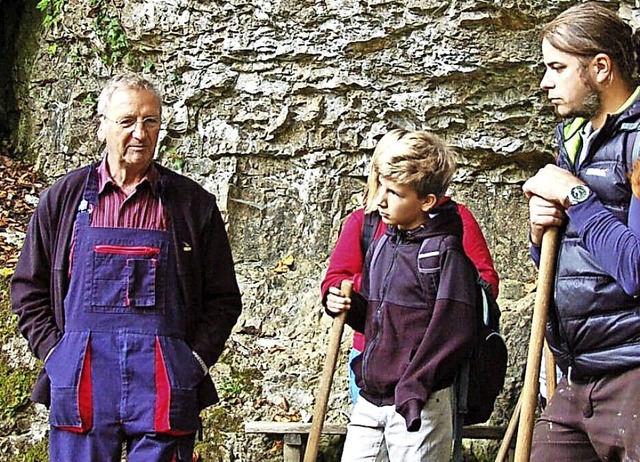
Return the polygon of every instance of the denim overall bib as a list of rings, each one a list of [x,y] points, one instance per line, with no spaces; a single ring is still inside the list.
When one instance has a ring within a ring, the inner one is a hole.
[[[69,291],[65,299],[65,333],[44,364],[51,381],[51,406],[50,411],[52,460],[120,461],[121,444],[126,441],[129,461],[181,461],[186,440],[189,461],[199,420],[199,410],[196,389],[205,374],[185,341],[185,327],[180,305],[172,234],[165,231],[124,228],[99,228],[90,226],[90,212],[97,203],[97,173],[91,168],[75,224],[75,243]]]

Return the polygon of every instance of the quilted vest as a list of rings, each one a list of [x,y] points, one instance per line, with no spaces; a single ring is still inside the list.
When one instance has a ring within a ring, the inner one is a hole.
[[[583,245],[574,224],[569,220],[563,233],[558,255],[555,282],[554,305],[550,309],[547,327],[547,339],[558,364],[565,374],[576,380],[592,378],[640,366],[640,300],[625,293],[622,288],[609,274],[605,273]],[[569,160],[571,151],[579,152],[581,143],[579,129],[585,122],[577,120],[568,125],[559,125],[556,134],[559,146],[558,165],[583,180],[595,193],[606,209],[623,223],[627,224],[629,206],[632,192],[627,177],[633,163],[634,153],[640,146],[640,137],[636,140],[640,126],[640,100],[636,99],[627,110],[620,114],[610,115],[592,143],[586,156],[577,167]]]

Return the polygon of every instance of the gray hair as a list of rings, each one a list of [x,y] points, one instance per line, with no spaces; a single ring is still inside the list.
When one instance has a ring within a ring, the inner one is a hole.
[[[97,111],[99,115],[103,115],[107,105],[115,91],[121,89],[127,89],[148,90],[152,92],[157,100],[161,115],[162,109],[162,98],[159,91],[153,83],[139,75],[135,74],[120,74],[112,78],[103,89],[100,94],[97,105]]]

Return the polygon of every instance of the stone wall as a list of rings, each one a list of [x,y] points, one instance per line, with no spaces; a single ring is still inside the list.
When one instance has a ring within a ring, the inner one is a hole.
[[[535,270],[528,260],[526,205],[519,186],[538,168],[553,159],[553,114],[538,86],[542,73],[538,28],[575,1],[330,0],[217,1],[201,0],[67,0],[56,24],[37,34],[38,50],[17,61],[13,86],[20,123],[11,140],[17,151],[36,160],[38,168],[51,179],[100,156],[95,105],[100,88],[111,75],[125,69],[142,72],[157,83],[164,94],[164,122],[158,149],[159,161],[193,178],[217,196],[226,219],[244,299],[244,312],[222,363],[215,370],[227,400],[207,417],[210,426],[221,425],[215,412],[228,412],[236,426],[225,428],[225,442],[218,442],[212,429],[205,435],[218,446],[220,460],[266,460],[269,441],[244,437],[238,429],[241,420],[310,419],[330,323],[321,313],[318,287],[343,219],[358,204],[375,139],[393,127],[429,129],[445,138],[459,152],[459,167],[452,186],[453,197],[469,206],[482,226],[502,279],[502,302],[507,336],[514,353],[502,410],[495,417],[502,422],[519,391],[527,332]],[[348,413],[345,360],[341,360],[330,405],[329,420],[345,422]],[[632,23],[637,12],[630,1],[607,3]],[[288,255],[293,262],[286,273],[273,270]],[[351,330],[344,335],[344,357],[349,346]]]

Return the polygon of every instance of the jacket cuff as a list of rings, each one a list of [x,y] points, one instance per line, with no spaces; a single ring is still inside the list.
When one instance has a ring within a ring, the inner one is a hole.
[[[42,361],[46,361],[57,345],[63,335],[58,333],[53,333],[45,340],[41,342],[38,346],[34,351],[35,356]]]
[[[396,407],[397,412],[404,417],[406,423],[407,431],[412,432],[416,432],[420,429],[421,425],[421,412],[425,404],[420,400],[416,399],[412,399]]]
[[[205,376],[209,375],[209,369],[203,359],[194,351],[192,351],[192,353],[194,357],[201,367],[205,375]]]

